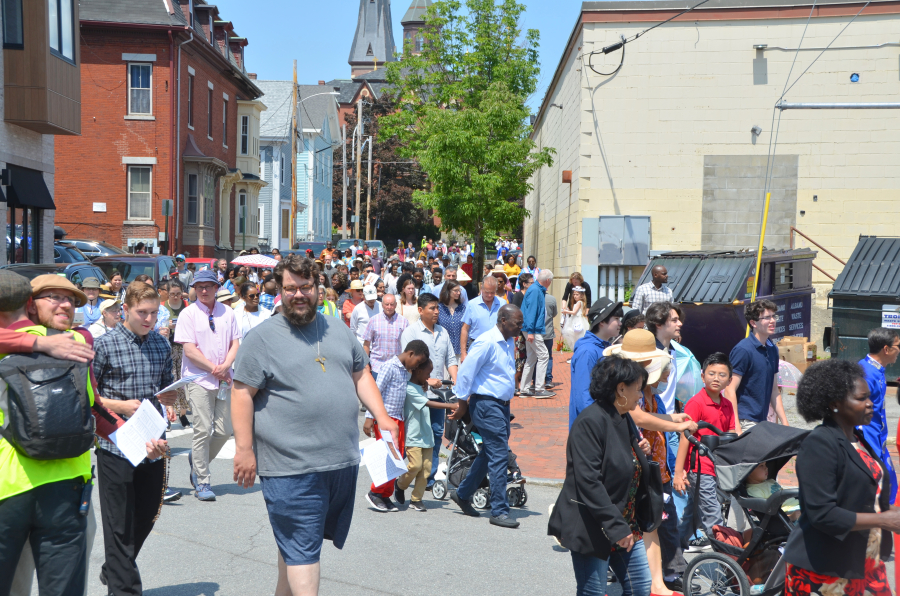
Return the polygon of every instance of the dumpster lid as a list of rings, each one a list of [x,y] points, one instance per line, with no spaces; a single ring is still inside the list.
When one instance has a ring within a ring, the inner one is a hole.
[[[862,296],[900,299],[900,238],[889,237],[861,236],[859,241],[847,263],[835,282],[830,295],[838,297],[858,297]]]
[[[756,250],[733,251],[721,250],[707,250],[705,251],[680,251],[666,253],[653,257],[638,282],[638,286],[651,281],[651,269],[657,265],[665,265],[669,274],[669,286],[672,290],[674,302],[731,303],[737,299],[743,299],[746,291],[748,277],[752,276],[755,270]],[[768,262],[814,258],[816,253],[806,249],[780,250],[763,250],[762,262]]]

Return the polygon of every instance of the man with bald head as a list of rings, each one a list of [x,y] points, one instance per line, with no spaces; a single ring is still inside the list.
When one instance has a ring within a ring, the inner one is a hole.
[[[638,287],[635,292],[630,305],[644,315],[651,304],[658,302],[673,302],[673,294],[671,289],[667,287],[668,277],[667,269],[662,265],[656,265],[651,270],[651,281]]]
[[[469,501],[487,474],[491,489],[491,525],[507,528],[518,528],[519,522],[509,518],[509,507],[506,495],[506,482],[509,452],[508,443],[510,432],[510,403],[515,391],[515,370],[514,339],[522,332],[523,314],[515,305],[505,305],[498,309],[496,325],[482,334],[471,345],[467,358],[458,369],[456,391],[460,406],[449,418],[460,421],[467,412],[471,412],[471,418],[482,438],[482,448],[465,478],[451,498],[468,516],[480,516]]]

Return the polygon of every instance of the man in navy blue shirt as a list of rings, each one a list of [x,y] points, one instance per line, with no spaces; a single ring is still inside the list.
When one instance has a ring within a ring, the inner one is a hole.
[[[591,378],[591,372],[596,364],[603,359],[603,351],[611,345],[611,341],[618,336],[623,314],[621,302],[613,302],[605,296],[594,302],[587,314],[589,330],[583,337],[576,342],[571,363],[571,383],[569,405],[569,426],[570,430],[579,413],[593,403],[589,390]]]
[[[530,286],[525,294],[522,305],[522,312],[524,320],[522,331],[526,338],[526,358],[522,372],[519,390],[520,396],[542,398],[551,397],[555,394],[537,386],[533,392],[528,388],[536,367],[536,379],[545,380],[550,355],[544,342],[545,328],[545,321],[546,291],[553,281],[553,273],[546,269],[541,271],[535,283]]]
[[[751,329],[749,336],[738,343],[731,351],[729,359],[733,367],[732,380],[724,392],[725,397],[731,402],[737,413],[736,432],[740,434],[759,423],[767,420],[770,405],[774,410],[779,421],[784,425],[788,425],[777,381],[777,375],[779,368],[779,355],[777,346],[768,338],[775,332],[777,320],[777,304],[768,300],[759,300],[745,306],[745,317]]]
[[[900,353],[900,333],[895,329],[879,327],[868,333],[868,355],[859,362],[865,373],[865,378],[870,391],[870,398],[874,406],[874,416],[868,425],[859,427],[871,447],[880,452],[880,456],[886,467],[891,480],[891,503],[895,501],[897,490],[897,480],[891,456],[886,444],[888,433],[885,404],[886,390],[886,381],[885,368],[895,363]]]

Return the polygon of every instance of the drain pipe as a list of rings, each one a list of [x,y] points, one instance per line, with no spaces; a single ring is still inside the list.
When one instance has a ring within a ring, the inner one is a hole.
[[[174,120],[175,110],[175,77],[174,66],[175,62],[174,53],[174,42],[173,29],[168,29],[168,36],[170,41],[169,62],[169,72],[170,112],[169,116],[172,121],[172,128],[170,132],[170,145],[169,149],[170,161],[170,197],[174,210],[175,200],[176,179],[175,172],[177,161],[175,157],[175,148],[177,143],[176,124]],[[173,248],[174,248],[172,235],[169,229],[168,218],[165,218],[166,224],[165,232],[167,249],[168,255],[174,255]]]
[[[181,50],[182,46],[194,40],[193,32],[191,29],[190,37],[178,45],[178,76],[177,80],[178,90],[177,105],[176,142],[176,168],[175,173],[176,181],[175,212],[175,228],[176,242],[179,238],[181,207],[180,202],[181,180],[180,169],[181,165],[180,156],[180,135],[181,113],[181,73],[182,69],[181,56]]]

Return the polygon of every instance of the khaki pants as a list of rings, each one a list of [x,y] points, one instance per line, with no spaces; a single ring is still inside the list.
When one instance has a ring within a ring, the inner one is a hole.
[[[413,481],[415,482],[411,497],[411,501],[416,502],[421,502],[426,490],[428,477],[431,471],[433,447],[406,447],[406,455],[408,459],[408,471],[397,479],[397,486],[402,490],[406,490]]]
[[[218,388],[209,390],[195,383],[187,385],[187,394],[193,415],[193,432],[192,450],[193,468],[197,475],[197,484],[210,484],[209,464],[218,454],[233,433],[230,411],[230,393],[226,400],[217,399]]]
[[[36,568],[31,547],[30,540],[25,543],[20,556],[11,587],[10,596],[30,596]],[[88,577],[92,548],[97,526],[92,503],[88,508],[86,538],[85,575],[85,583],[84,594],[87,595]]]
[[[526,358],[522,373],[519,390],[524,392],[529,386],[536,367],[535,386],[536,391],[543,390],[550,356],[542,335],[536,333],[532,342],[525,341],[526,351]]]

